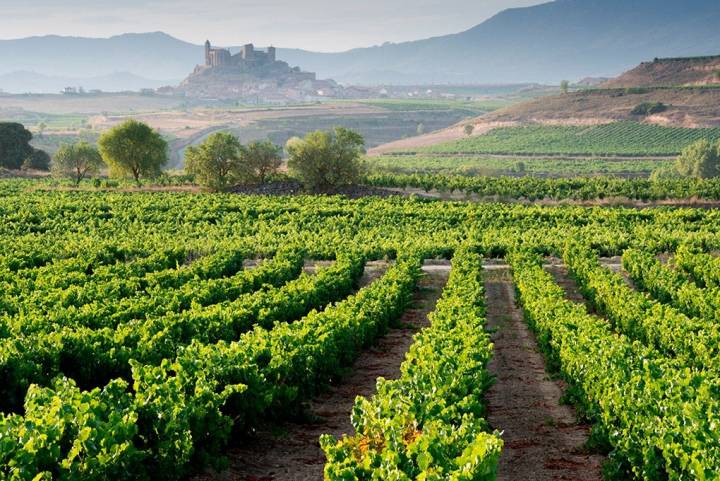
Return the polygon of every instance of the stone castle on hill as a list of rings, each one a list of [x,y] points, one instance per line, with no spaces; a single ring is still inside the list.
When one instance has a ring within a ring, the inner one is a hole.
[[[238,53],[232,54],[229,49],[213,47],[207,40],[204,47],[204,64],[197,66],[191,75],[176,88],[175,92],[186,96],[225,99],[245,99],[255,101],[307,100],[311,98],[335,96],[341,88],[333,80],[317,80],[316,73],[303,71],[298,67],[292,67],[287,63],[276,58],[276,49],[271,46],[264,51],[256,49],[253,44],[245,44]]]
[[[266,53],[255,49],[253,44],[247,44],[242,47],[239,53],[232,55],[228,49],[218,48],[213,48],[208,39],[205,44],[205,67],[234,66],[245,64],[264,64],[276,61],[276,49],[272,46],[268,48]]]

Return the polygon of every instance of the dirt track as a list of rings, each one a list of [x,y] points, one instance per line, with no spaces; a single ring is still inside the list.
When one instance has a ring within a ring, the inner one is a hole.
[[[356,396],[371,396],[375,391],[376,380],[379,376],[389,379],[398,377],[400,366],[417,330],[428,324],[427,314],[433,310],[449,274],[449,263],[427,265],[412,305],[403,315],[397,327],[392,329],[373,347],[362,353],[350,370],[348,377],[311,401],[306,407],[307,419],[259,428],[252,436],[242,440],[229,451],[230,467],[221,473],[209,473],[196,477],[194,481],[209,480],[253,481],[318,481],[323,480],[324,456],[318,442],[320,434],[332,434],[336,436],[346,433],[352,433],[350,414]]]
[[[588,438],[589,427],[578,423],[574,408],[560,403],[563,392],[561,383],[551,380],[545,369],[544,359],[538,349],[535,337],[524,322],[521,310],[516,306],[514,288],[509,269],[494,265],[494,269],[485,271],[488,303],[488,327],[496,330],[493,337],[495,355],[489,366],[490,371],[498,377],[488,393],[488,419],[492,427],[502,431],[505,444],[499,467],[498,481],[548,481],[553,480],[602,481],[601,468],[602,457],[585,452],[584,445]]]

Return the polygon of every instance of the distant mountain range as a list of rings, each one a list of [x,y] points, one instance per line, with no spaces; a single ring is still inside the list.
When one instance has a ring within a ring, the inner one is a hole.
[[[338,53],[320,53],[294,49],[278,49],[278,58],[318,74],[319,78],[331,78],[344,83],[364,84],[475,83],[558,82],[562,79],[576,80],[590,76],[614,76],[644,60],[662,57],[709,55],[720,53],[720,0],[558,0],[531,7],[506,10],[465,32],[422,40],[357,49]],[[202,58],[202,47],[158,33],[127,34],[105,39],[94,39],[52,36],[0,41],[0,74],[21,71],[78,79],[107,76],[114,72],[127,72],[147,79],[167,79],[175,83],[186,76]],[[8,90],[0,77],[0,88]]]

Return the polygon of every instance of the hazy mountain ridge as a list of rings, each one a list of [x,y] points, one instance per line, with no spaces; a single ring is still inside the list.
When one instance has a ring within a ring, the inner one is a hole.
[[[509,9],[464,32],[421,40],[352,50],[338,53],[321,53],[279,48],[278,58],[318,74],[322,78],[332,78],[340,82],[363,84],[392,83],[442,83],[557,82],[561,79],[575,80],[589,76],[614,76],[644,60],[660,57],[707,55],[720,53],[720,3],[716,0],[633,0],[559,0],[531,7]],[[89,39],[56,36],[0,41],[0,74],[21,70],[74,78],[103,76],[110,72],[125,71],[148,78],[183,79],[202,59],[202,47],[157,32],[146,34],[129,34],[103,39]]]
[[[164,80],[148,79],[129,72],[113,72],[107,75],[95,77],[76,77],[50,76],[28,71],[17,71],[0,75],[0,89],[9,93],[58,93],[67,87],[81,87],[87,91],[95,89],[107,92],[130,91],[136,91],[147,88],[154,89],[165,85],[178,83],[176,80]]]

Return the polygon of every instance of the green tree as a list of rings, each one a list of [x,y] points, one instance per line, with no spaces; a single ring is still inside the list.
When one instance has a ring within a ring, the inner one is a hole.
[[[25,160],[22,165],[22,170],[37,170],[48,171],[49,169],[51,160],[49,155],[45,151],[38,149],[33,149],[33,151]]]
[[[32,139],[32,134],[21,123],[4,122],[0,122],[0,167],[17,170],[20,169],[24,161],[32,154],[33,150],[29,143]]]
[[[356,183],[359,179],[361,171],[360,157],[364,152],[364,140],[362,136],[348,129],[338,127],[331,131],[318,131],[310,133],[302,139],[294,138],[289,140],[286,147],[288,155],[288,165],[290,172],[302,182],[306,189],[317,192],[327,192],[340,186]]]
[[[281,148],[269,141],[256,141],[250,143],[242,152],[242,161],[245,179],[254,182],[264,183],[271,174],[276,173],[282,162]]]
[[[467,136],[471,136],[474,131],[475,127],[473,124],[466,124],[464,127],[464,132]]]
[[[72,144],[62,144],[55,154],[52,164],[52,173],[57,177],[71,177],[77,186],[82,179],[89,175],[98,173],[103,164],[103,160],[97,148],[87,142],[82,141]]]
[[[692,144],[685,148],[675,162],[675,169],[679,175],[686,177],[703,178],[717,177],[720,173],[720,143],[711,143],[709,140],[703,139]]]
[[[47,124],[43,121],[42,121],[37,125],[38,137],[43,137],[44,132],[47,128]]]
[[[670,180],[678,177],[679,175],[674,166],[664,166],[655,169],[650,176],[650,180],[654,182],[665,180]]]
[[[144,123],[134,120],[128,120],[103,133],[98,140],[99,150],[105,163],[109,165],[112,176],[131,176],[139,186],[141,177],[157,177],[161,172],[161,168],[168,162],[167,143],[159,133]]]
[[[569,81],[565,80],[562,80],[560,84],[560,89],[562,94],[567,94],[569,91],[570,84]]]
[[[198,146],[191,146],[186,149],[185,156],[185,168],[188,173],[195,175],[197,182],[204,186],[216,191],[221,190],[240,179],[243,171],[241,159],[242,155],[242,147],[237,137],[225,132],[219,132],[211,135]]]

